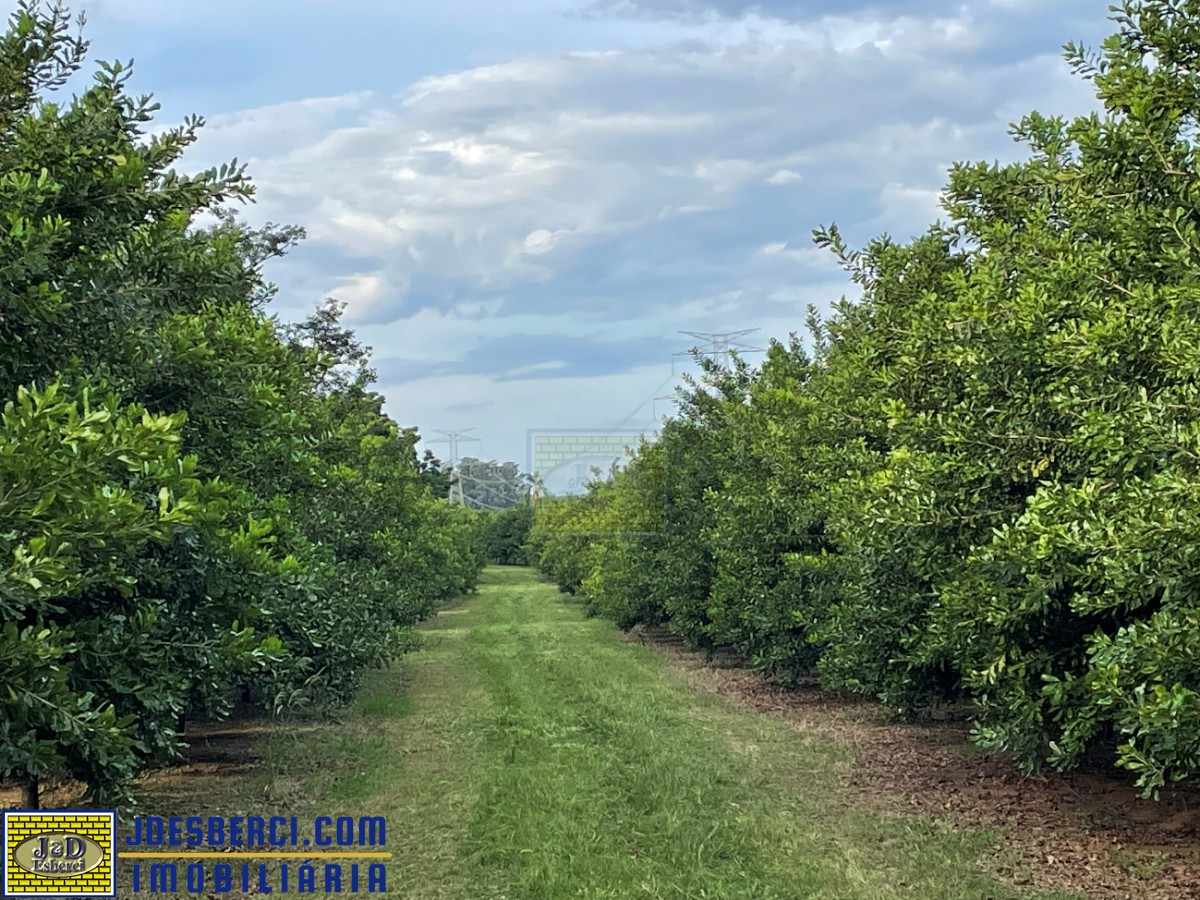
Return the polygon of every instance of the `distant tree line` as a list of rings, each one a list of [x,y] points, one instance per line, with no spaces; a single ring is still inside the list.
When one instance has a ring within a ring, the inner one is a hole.
[[[456,479],[461,486],[465,504],[475,509],[502,510],[527,502],[532,482],[531,476],[521,472],[517,463],[509,462],[484,461],[473,457],[463,457],[450,475],[451,479]]]

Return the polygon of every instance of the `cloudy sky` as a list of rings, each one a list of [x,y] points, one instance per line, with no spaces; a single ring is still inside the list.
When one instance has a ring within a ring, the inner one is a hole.
[[[198,168],[235,157],[248,163],[260,194],[247,219],[301,224],[310,239],[270,273],[281,289],[277,312],[294,319],[328,295],[345,299],[356,328],[373,347],[390,414],[425,431],[470,428],[483,442],[462,448],[485,457],[527,463],[527,429],[651,428],[685,365],[674,354],[696,343],[679,331],[718,332],[755,328],[754,344],[802,329],[807,303],[824,307],[852,289],[842,272],[810,244],[812,228],[835,221],[855,244],[882,232],[909,237],[934,220],[946,166],[957,160],[1017,158],[1005,126],[1030,109],[1070,115],[1093,107],[1091,92],[1068,73],[1059,48],[1070,38],[1094,45],[1111,30],[1103,3],[1086,0],[764,0],[436,0],[204,0],[91,0],[73,6],[87,11],[94,58],[135,59],[134,89],[157,95],[163,125],[197,112],[209,123],[187,163]]]

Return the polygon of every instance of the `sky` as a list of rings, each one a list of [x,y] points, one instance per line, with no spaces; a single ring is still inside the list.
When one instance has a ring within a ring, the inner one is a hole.
[[[529,430],[648,431],[672,408],[668,399],[697,340],[679,333],[757,330],[742,340],[757,347],[803,330],[808,304],[824,310],[854,288],[827,253],[812,247],[811,229],[835,222],[854,246],[883,233],[909,239],[935,221],[948,166],[957,161],[1009,161],[1024,155],[1006,129],[1029,110],[1074,116],[1097,107],[1089,85],[1070,74],[1060,52],[1068,39],[1096,46],[1112,29],[1104,3],[1087,0],[879,0],[510,0],[500,3],[477,0],[204,0],[88,0],[70,5],[87,13],[93,59],[134,59],[133,90],[156,95],[162,127],[199,113],[208,123],[182,166],[197,170],[235,158],[248,164],[259,194],[244,220],[303,225],[309,238],[268,273],[281,289],[274,309],[282,319],[300,318],[327,296],[346,300],[348,321],[371,347],[390,416],[434,439],[436,430],[471,430],[459,453],[529,465]]]

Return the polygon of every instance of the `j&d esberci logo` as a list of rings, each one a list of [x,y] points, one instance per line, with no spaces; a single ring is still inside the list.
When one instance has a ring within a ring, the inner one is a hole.
[[[94,810],[0,810],[0,898],[73,897],[117,897],[118,859],[125,861],[122,894],[290,894],[387,893],[386,822],[383,816],[322,815],[303,822],[296,816],[134,816],[127,833],[118,841],[116,812]]]
[[[76,811],[49,810],[45,811],[0,811],[0,845],[3,849],[2,866],[2,896],[14,898],[61,897],[116,897],[115,845],[116,841],[116,813],[112,811]]]

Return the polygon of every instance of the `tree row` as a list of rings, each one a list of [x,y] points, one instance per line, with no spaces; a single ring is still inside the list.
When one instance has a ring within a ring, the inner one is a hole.
[[[30,806],[48,773],[85,780],[95,802],[124,804],[135,773],[177,755],[188,716],[222,716],[240,699],[271,710],[320,708],[349,698],[365,672],[412,646],[411,627],[442,599],[472,588],[482,563],[482,540],[472,512],[434,498],[439,471],[416,457],[417,434],[384,415],[365,348],[341,322],[341,306],[330,301],[299,324],[285,325],[267,311],[275,290],[261,270],[303,236],[299,228],[249,228],[233,209],[254,192],[237,162],[192,176],[174,168],[204,123],[151,131],[156,104],[127,92],[128,67],[101,62],[90,83],[68,100],[56,99],[84,67],[87,46],[62,8],[23,3],[0,42],[0,520],[0,780],[19,780]]]
[[[1200,184],[1196,139],[1200,117],[1200,3],[1140,0],[1115,11],[1116,31],[1096,54],[1068,43],[1066,61],[1093,86],[1105,112],[1061,119],[1031,112],[1011,132],[1029,151],[1017,163],[954,165],[944,192],[944,218],[908,243],[881,237],[852,251],[834,227],[816,233],[861,290],[861,297],[809,318],[809,339],[774,344],[760,367],[711,365],[684,393],[678,415],[611,480],[594,483],[585,497],[547,501],[535,521],[534,544],[543,570],[622,626],[664,622],[693,645],[732,647],[763,672],[789,683],[815,673],[826,686],[870,694],[902,713],[954,699],[973,702],[977,743],[1010,754],[1025,767],[1075,765],[1094,750],[1134,773],[1147,791],[1200,774]]]

